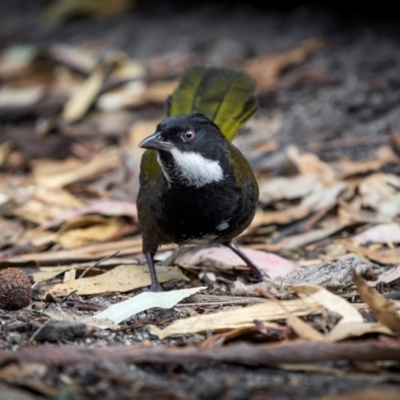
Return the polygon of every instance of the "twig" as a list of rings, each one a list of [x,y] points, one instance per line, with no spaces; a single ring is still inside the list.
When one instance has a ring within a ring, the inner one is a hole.
[[[393,340],[384,342],[376,340],[357,341],[350,341],[337,343],[296,341],[296,342],[252,346],[248,344],[242,344],[210,349],[201,349],[193,346],[184,348],[173,348],[161,346],[147,347],[141,345],[100,348],[78,348],[74,346],[51,347],[43,346],[23,348],[17,351],[0,351],[0,367],[11,362],[31,362],[54,366],[60,366],[106,362],[168,364],[172,363],[177,364],[212,362],[227,362],[251,365],[274,365],[280,363],[296,364],[335,361],[343,360],[350,361],[357,361],[400,360],[400,342]]]
[[[80,275],[79,279],[83,278],[87,272],[91,270],[93,268],[97,266],[108,259],[109,259],[117,255],[120,251],[118,250],[112,254],[105,257],[97,261],[83,271],[84,272]]]
[[[42,324],[34,333],[29,340],[29,344],[31,344],[37,335],[51,322],[51,319],[49,319],[49,320]]]

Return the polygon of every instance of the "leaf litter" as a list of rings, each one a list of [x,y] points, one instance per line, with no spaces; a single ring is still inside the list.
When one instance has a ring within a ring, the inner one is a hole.
[[[2,339],[0,346],[6,350],[14,350],[32,343],[50,341],[50,332],[71,331],[70,340],[85,346],[84,338],[74,333],[78,324],[84,324],[86,338],[94,345],[99,342],[98,332],[114,332],[128,347],[137,342],[155,343],[166,352],[178,342],[189,351],[196,345],[200,358],[203,350],[242,340],[255,349],[260,343],[267,352],[276,346],[301,349],[304,342],[318,342],[327,361],[334,361],[331,346],[350,338],[361,346],[375,346],[378,350],[370,359],[380,371],[386,369],[378,361],[388,358],[386,348],[394,348],[392,360],[398,360],[399,339],[400,257],[400,180],[388,167],[399,168],[397,135],[392,132],[392,142],[377,149],[372,159],[359,161],[343,158],[327,161],[318,153],[319,143],[285,145],[275,138],[282,126],[282,112],[276,109],[271,120],[255,119],[236,142],[254,167],[260,187],[260,201],[254,221],[238,239],[243,251],[272,277],[260,283],[253,283],[247,267],[229,250],[221,247],[189,247],[176,257],[170,251],[174,246],[165,246],[159,254],[158,276],[167,291],[163,293],[140,292],[151,283],[141,250],[141,240],[134,200],[138,189],[137,178],[141,152],[137,145],[163,117],[163,102],[176,86],[178,74],[197,58],[177,58],[182,65],[155,59],[151,68],[119,51],[110,51],[105,54],[89,47],[49,46],[8,47],[0,57],[0,115],[11,110],[29,131],[16,124],[11,134],[5,128],[0,130],[0,268],[12,266],[24,269],[34,283],[34,301],[26,310],[26,321],[37,327],[36,333],[25,327],[12,329],[18,338],[17,345]],[[288,68],[299,69],[308,57],[326,47],[324,42],[314,38],[301,43],[295,48],[242,61],[239,65],[253,75],[262,94],[272,90],[287,91],[295,75],[285,75]],[[2,311],[2,322],[7,325],[18,322],[16,316]],[[0,375],[14,379],[12,370],[0,367]],[[295,350],[285,361],[287,365],[297,362]],[[340,140],[329,144],[340,149]],[[117,256],[101,261],[118,250]],[[29,135],[29,145],[23,145]],[[46,388],[34,388],[45,393]]]

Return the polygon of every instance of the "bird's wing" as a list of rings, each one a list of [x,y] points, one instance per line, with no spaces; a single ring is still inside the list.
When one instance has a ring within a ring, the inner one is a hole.
[[[155,182],[163,179],[162,171],[158,162],[157,161],[157,152],[154,150],[146,150],[143,154],[141,161],[140,173],[139,178],[140,184],[143,188],[147,182],[152,181],[150,182]]]

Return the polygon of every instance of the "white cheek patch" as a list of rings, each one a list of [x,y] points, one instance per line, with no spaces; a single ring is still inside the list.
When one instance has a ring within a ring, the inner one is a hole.
[[[190,184],[197,187],[201,187],[209,183],[217,182],[223,179],[223,171],[218,161],[211,160],[204,157],[200,154],[192,152],[182,152],[174,147],[171,151],[171,153],[177,166],[178,167],[183,178]]]

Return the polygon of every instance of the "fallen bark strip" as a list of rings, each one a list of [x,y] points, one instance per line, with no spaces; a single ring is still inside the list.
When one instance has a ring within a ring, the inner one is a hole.
[[[244,344],[233,345],[214,349],[201,349],[193,347],[181,348],[173,348],[161,346],[153,347],[146,347],[142,345],[99,348],[84,348],[73,346],[56,347],[44,346],[24,348],[15,352],[7,351],[0,351],[0,366],[13,362],[32,362],[55,366],[63,366],[77,364],[108,362],[169,364],[212,362],[225,362],[255,365],[273,365],[279,363],[295,364],[300,363],[310,363],[343,360],[354,361],[400,360],[400,342],[383,343],[378,341],[351,342],[338,343],[316,342],[298,342],[287,344],[261,345],[255,346]]]

